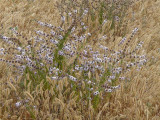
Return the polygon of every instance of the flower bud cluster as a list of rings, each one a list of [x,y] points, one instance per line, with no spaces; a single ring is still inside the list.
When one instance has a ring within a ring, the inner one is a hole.
[[[12,45],[16,47],[17,46],[16,43],[15,43],[11,41],[12,39],[13,38],[8,38],[10,37],[0,35],[0,39],[2,39],[7,43],[10,45]]]
[[[119,46],[125,42],[126,38],[125,36],[120,42],[118,45],[119,45]]]
[[[46,22],[37,21],[36,22],[42,26],[44,26],[48,27],[52,29],[55,28],[52,24],[44,23]]]
[[[68,75],[69,79],[75,82],[77,81],[77,78],[74,77],[70,75],[69,76]]]

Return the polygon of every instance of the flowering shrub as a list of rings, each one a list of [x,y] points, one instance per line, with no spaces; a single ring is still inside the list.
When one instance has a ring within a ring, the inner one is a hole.
[[[130,80],[125,76],[125,72],[129,72],[132,67],[137,67],[139,70],[147,61],[146,56],[139,53],[143,43],[141,40],[135,47],[130,46],[134,37],[138,30],[138,28],[134,29],[128,38],[122,33],[119,31],[122,24],[123,15],[116,13],[124,9],[118,9],[119,11],[114,11],[115,4],[111,4],[112,6],[110,9],[105,7],[106,2],[100,2],[99,7],[95,8],[94,7],[94,2],[91,3],[92,7],[90,9],[88,5],[83,3],[76,9],[72,9],[79,4],[76,2],[72,2],[73,6],[67,9],[60,9],[60,16],[61,20],[59,25],[57,26],[37,20],[35,20],[36,23],[45,28],[45,30],[35,30],[35,35],[28,39],[18,32],[15,27],[10,28],[17,38],[0,35],[1,40],[8,44],[9,48],[0,48],[0,52],[1,56],[9,55],[13,58],[7,60],[1,57],[0,60],[16,67],[16,71],[19,75],[13,79],[19,80],[20,77],[19,89],[25,93],[22,96],[26,95],[25,99],[21,102],[17,100],[15,104],[18,108],[22,103],[26,105],[29,112],[32,109],[36,109],[41,110],[40,106],[29,106],[27,102],[32,101],[38,97],[38,91],[53,91],[48,93],[52,102],[61,96],[65,95],[66,103],[68,98],[77,97],[76,100],[79,104],[85,102],[87,107],[91,104],[96,111],[98,108],[98,104],[111,95],[111,93],[120,88],[120,82]],[[105,44],[109,41],[110,37],[106,31],[110,31],[114,28],[114,38],[117,35],[123,35],[124,37],[114,46],[106,46]],[[98,19],[93,13],[100,7],[100,10]],[[32,118],[35,118],[34,114],[30,112]],[[66,8],[70,3],[64,3]],[[119,24],[115,23],[119,21]],[[23,38],[23,41],[19,40]],[[62,7],[63,3],[61,3]]]

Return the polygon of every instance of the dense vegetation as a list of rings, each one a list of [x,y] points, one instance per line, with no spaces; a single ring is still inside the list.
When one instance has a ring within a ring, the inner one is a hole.
[[[0,89],[2,94],[0,94],[0,118],[5,119],[58,119],[62,120],[73,119],[88,119],[93,120],[104,119],[160,119],[160,105],[158,101],[160,100],[160,72],[159,59],[160,55],[159,28],[160,30],[158,15],[158,6],[160,2],[155,0],[151,2],[147,1],[121,0],[79,0],[43,1],[22,1],[14,0],[6,2],[0,1],[1,11],[0,17],[2,21],[0,33],[0,62],[1,66],[0,73]]]

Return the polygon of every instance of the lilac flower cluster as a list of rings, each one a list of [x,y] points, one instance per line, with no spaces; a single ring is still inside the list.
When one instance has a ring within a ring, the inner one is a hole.
[[[119,42],[118,46],[118,50],[114,50],[114,49],[99,43],[99,47],[95,48],[88,44],[88,40],[92,40],[92,36],[94,36],[94,32],[100,30],[98,26],[97,30],[90,28],[89,24],[84,22],[86,18],[89,11],[89,7],[83,10],[82,15],[79,15],[79,10],[75,10],[68,12],[69,17],[71,20],[70,24],[66,28],[65,24],[67,23],[65,15],[61,15],[61,25],[57,26],[36,20],[39,25],[45,27],[50,30],[50,34],[41,30],[35,30],[35,35],[29,40],[19,33],[13,28],[12,30],[16,37],[26,38],[25,44],[20,45],[14,41],[19,39],[15,38],[11,38],[1,35],[0,37],[4,42],[8,43],[15,48],[14,54],[9,52],[5,49],[0,47],[0,55],[5,56],[5,54],[12,54],[13,57],[12,60],[5,60],[4,58],[0,58],[0,62],[1,61],[15,65],[22,75],[23,75],[27,66],[31,70],[37,73],[36,71],[48,69],[47,75],[53,80],[60,80],[64,77],[68,77],[71,82],[71,86],[74,82],[78,86],[83,84],[78,84],[79,81],[85,83],[86,87],[93,95],[97,95],[101,92],[111,92],[121,87],[119,84],[121,80],[126,80],[125,72],[129,71],[133,66],[140,68],[147,62],[146,55],[137,55],[137,51],[142,47],[143,42],[138,43],[138,44],[133,51],[127,51],[129,47],[129,44],[138,30],[136,27],[131,34],[130,38],[127,40],[126,36]],[[103,41],[108,37],[105,33],[104,35],[95,39]],[[107,21],[107,19],[105,19],[100,27],[102,27]],[[76,72],[80,74],[80,76],[76,76]],[[70,60],[71,62],[69,65],[67,64]],[[17,107],[21,104],[17,103]],[[70,70],[67,69],[70,67]],[[19,38],[20,43],[21,42]]]

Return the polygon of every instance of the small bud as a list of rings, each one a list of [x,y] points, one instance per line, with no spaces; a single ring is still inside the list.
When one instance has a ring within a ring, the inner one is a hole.
[[[112,89],[105,89],[106,92],[112,92]]]
[[[21,104],[21,102],[18,102],[14,104],[16,105],[14,106],[19,107]]]
[[[65,16],[62,16],[61,19],[63,21],[65,21]]]
[[[93,93],[95,94],[93,95],[98,95],[99,93],[99,91],[97,91]]]
[[[103,22],[104,25],[107,21],[107,20],[106,18]]]
[[[73,13],[68,13],[69,16],[73,15],[71,14]]]
[[[88,36],[91,36],[91,33],[88,33]]]
[[[88,84],[91,84],[91,81],[88,81]]]
[[[78,11],[79,10],[74,10],[74,13],[77,13]]]
[[[51,77],[52,80],[57,80],[57,77]]]

